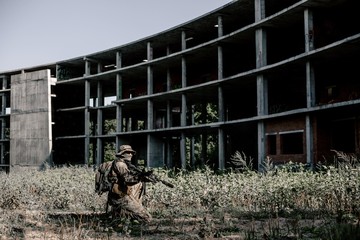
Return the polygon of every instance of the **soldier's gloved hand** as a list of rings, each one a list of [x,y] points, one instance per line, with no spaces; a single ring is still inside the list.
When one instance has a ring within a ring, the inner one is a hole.
[[[155,183],[157,182],[155,178],[153,176],[153,171],[151,170],[152,171],[147,171],[142,173],[141,176],[142,181],[147,182],[151,182]]]
[[[149,177],[153,174],[153,170],[151,170],[149,171],[144,172],[141,174],[145,177]]]

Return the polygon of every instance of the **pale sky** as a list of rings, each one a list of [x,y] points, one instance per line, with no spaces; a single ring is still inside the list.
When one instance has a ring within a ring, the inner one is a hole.
[[[0,0],[0,72],[53,63],[59,61],[73,58],[123,45],[166,30],[191,20],[226,4],[232,0]]]

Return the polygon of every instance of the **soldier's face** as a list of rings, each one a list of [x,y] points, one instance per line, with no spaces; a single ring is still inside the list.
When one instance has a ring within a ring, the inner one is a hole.
[[[123,159],[129,161],[131,161],[131,159],[133,155],[133,153],[131,152],[124,152],[122,155]]]

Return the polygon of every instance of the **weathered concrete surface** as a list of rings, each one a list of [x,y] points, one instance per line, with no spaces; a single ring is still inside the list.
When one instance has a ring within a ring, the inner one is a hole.
[[[11,91],[10,142],[10,164],[11,168],[20,166],[33,167],[40,167],[46,161],[51,161],[52,141],[51,93],[51,85],[56,83],[56,79],[50,77],[50,70],[42,70],[40,71],[19,74],[11,76]]]

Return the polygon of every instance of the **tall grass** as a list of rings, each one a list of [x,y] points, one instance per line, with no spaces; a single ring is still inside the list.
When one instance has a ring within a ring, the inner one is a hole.
[[[344,223],[357,223],[360,218],[360,170],[357,164],[357,158],[337,152],[338,160],[336,165],[330,166],[321,165],[321,171],[309,171],[298,164],[295,171],[292,164],[281,168],[273,167],[262,173],[251,171],[231,171],[216,173],[208,168],[191,171],[179,171],[175,172],[161,169],[155,169],[155,173],[160,177],[175,184],[176,188],[169,188],[160,183],[147,185],[144,204],[155,218],[171,220],[180,219],[187,219],[210,215],[215,218],[223,218],[227,216],[238,219],[242,218],[255,220],[262,218],[278,218],[283,217],[291,219],[290,225],[294,227],[297,220],[302,219],[319,219],[324,220],[321,228],[312,228],[313,233],[335,239],[337,235],[350,231],[352,235],[360,233],[356,224],[346,225],[344,228]],[[70,167],[53,168],[42,171],[31,170],[15,172],[8,174],[0,174],[1,189],[0,194],[0,237],[8,236],[15,233],[17,229],[24,227],[24,211],[41,213],[38,218],[43,220],[60,213],[85,214],[98,214],[104,212],[106,200],[106,196],[97,196],[94,191],[94,172],[92,168],[74,166]],[[269,236],[279,234],[276,230],[276,225],[272,225],[268,230]],[[246,232],[247,239],[256,239],[249,228]],[[64,220],[61,224],[70,224]]]

